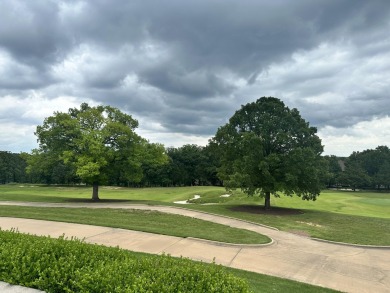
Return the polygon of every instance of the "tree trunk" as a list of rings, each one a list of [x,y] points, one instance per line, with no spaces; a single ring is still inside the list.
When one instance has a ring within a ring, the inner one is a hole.
[[[94,182],[93,185],[92,200],[93,201],[99,201],[98,191],[98,187],[99,187],[97,182]]]
[[[271,207],[270,202],[270,192],[266,192],[265,199],[265,201],[264,206],[265,210],[270,210]]]

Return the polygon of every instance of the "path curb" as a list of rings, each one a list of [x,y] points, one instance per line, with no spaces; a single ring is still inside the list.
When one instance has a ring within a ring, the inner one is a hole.
[[[347,246],[360,248],[375,249],[379,249],[390,250],[390,246],[371,245],[356,244],[340,242],[323,239],[311,237],[308,237],[311,239],[315,241],[329,243],[329,244],[342,245]]]
[[[18,285],[15,285],[0,281],[0,292],[5,293],[36,293],[45,292],[38,289],[30,288]]]

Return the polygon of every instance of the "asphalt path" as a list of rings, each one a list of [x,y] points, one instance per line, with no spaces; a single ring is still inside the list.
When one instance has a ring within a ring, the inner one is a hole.
[[[274,241],[268,245],[239,245],[227,244],[191,238],[184,238],[106,227],[37,220],[0,217],[0,227],[4,230],[16,228],[21,232],[54,237],[58,237],[64,234],[69,237],[85,238],[86,242],[119,247],[135,251],[157,254],[163,253],[178,257],[183,256],[199,261],[210,262],[214,261],[225,266],[260,273],[271,275],[338,290],[345,292],[390,292],[390,247],[382,247],[358,246],[324,242],[278,230],[273,228],[218,215],[214,215],[177,207],[140,205],[109,203],[34,203],[0,202],[0,205],[12,205],[46,207],[130,209],[154,210],[166,213],[178,214],[252,231],[268,236]]]

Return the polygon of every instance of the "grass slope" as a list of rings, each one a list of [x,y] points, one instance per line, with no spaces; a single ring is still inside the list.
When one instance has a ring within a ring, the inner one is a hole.
[[[129,188],[104,186],[99,188],[99,195],[102,200],[123,200],[138,203],[149,203],[158,202],[159,204],[168,203],[180,200],[186,200],[192,198],[194,194],[198,194],[202,195],[209,192],[226,193],[223,187],[214,187],[210,186],[198,187],[146,188]],[[90,199],[92,192],[92,188],[83,186],[55,186],[37,185],[15,184],[0,185],[0,201],[20,201],[43,202],[59,202],[82,201]]]
[[[101,198],[108,201],[113,200],[121,200],[136,203],[141,203],[165,205],[174,205],[172,201],[192,199],[195,194],[201,195],[201,199],[193,201],[199,203],[219,203],[215,205],[206,205],[194,204],[184,206],[187,208],[225,215],[276,227],[282,230],[330,240],[357,244],[390,245],[390,193],[368,192],[323,191],[316,201],[303,201],[297,197],[288,197],[272,198],[271,203],[274,208],[275,213],[262,213],[261,207],[263,200],[257,197],[248,197],[238,191],[228,198],[219,196],[226,193],[225,189],[218,187],[191,187],[169,188],[145,188],[141,189],[133,188],[101,187]],[[29,201],[58,202],[85,201],[90,198],[91,188],[83,187],[69,187],[13,185],[2,185],[0,189],[0,200]]]
[[[37,219],[86,224],[127,229],[181,237],[192,237],[230,243],[247,244],[263,244],[271,241],[268,237],[248,230],[234,228],[223,225],[201,220],[173,214],[167,214],[155,211],[108,209],[64,208],[44,208],[30,207],[0,206],[0,216]]]

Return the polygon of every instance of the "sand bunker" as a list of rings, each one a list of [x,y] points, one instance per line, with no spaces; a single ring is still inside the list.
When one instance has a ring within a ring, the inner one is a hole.
[[[202,196],[198,195],[193,195],[195,196],[191,199],[182,201],[176,201],[173,203],[178,204],[191,204],[190,200],[198,199]]]

